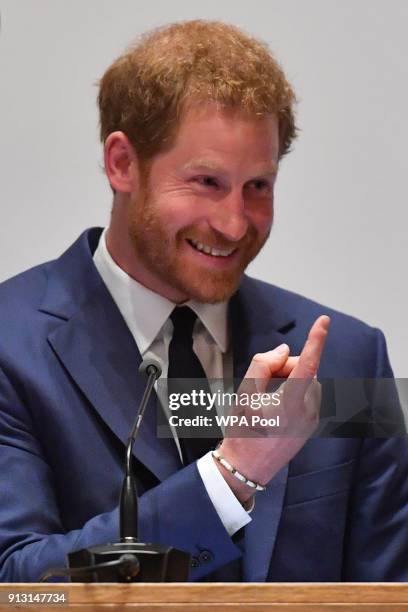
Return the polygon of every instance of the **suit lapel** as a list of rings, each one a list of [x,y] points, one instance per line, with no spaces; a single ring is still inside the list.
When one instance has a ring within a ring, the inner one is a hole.
[[[270,350],[288,340],[282,330],[292,329],[294,325],[293,320],[282,312],[278,312],[275,305],[263,297],[258,285],[251,279],[245,277],[238,292],[231,298],[230,309],[231,335],[233,340],[234,378],[242,380],[252,358],[256,353]],[[284,466],[269,484],[266,491],[257,494],[255,508],[251,516],[252,520],[245,528],[245,552],[242,569],[244,581],[262,582],[266,580],[273,552],[280,520],[285,492],[288,472],[288,466]]]
[[[126,445],[143,392],[146,380],[137,372],[142,359],[137,347],[119,311],[93,265],[91,253],[88,246],[87,252],[84,244],[76,244],[54,266],[50,275],[48,293],[40,310],[64,319],[49,336],[48,340],[59,359],[95,410],[116,436]],[[174,440],[156,437],[156,395],[152,394],[133,453],[159,480],[163,480],[178,469],[180,464]],[[82,279],[71,279],[71,296],[68,286],[55,288],[55,284],[69,275],[69,270],[81,270]]]
[[[234,378],[241,379],[244,375],[252,358],[257,352],[266,352],[285,342],[291,345],[286,334],[288,330],[292,330],[295,325],[295,320],[278,308],[278,301],[274,304],[270,299],[266,300],[259,286],[258,281],[245,276],[237,293],[231,298],[229,308],[230,334],[233,352]]]

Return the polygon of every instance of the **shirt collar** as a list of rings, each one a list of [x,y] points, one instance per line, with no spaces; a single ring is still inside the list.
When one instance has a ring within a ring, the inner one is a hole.
[[[215,304],[202,303],[191,300],[186,303],[196,314],[219,347],[222,352],[226,352],[228,347],[227,316],[227,302],[223,302]]]
[[[106,228],[101,236],[98,246],[93,257],[95,265],[113,298],[131,332],[142,355],[146,352],[167,320],[176,305],[166,298],[150,290],[128,275],[112,258],[106,246]],[[190,300],[184,304],[191,307],[223,353],[228,349],[227,323],[227,302],[215,304],[200,303],[193,300]]]

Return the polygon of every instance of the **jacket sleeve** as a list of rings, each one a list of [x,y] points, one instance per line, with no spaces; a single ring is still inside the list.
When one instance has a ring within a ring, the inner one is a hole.
[[[367,439],[363,441],[354,479],[354,486],[350,500],[350,514],[345,544],[343,571],[343,581],[408,581],[408,437],[401,434],[401,429],[397,427],[397,434],[387,437]],[[393,381],[389,379],[380,389],[373,403],[381,410],[388,406],[390,423],[404,423]],[[376,377],[392,379],[393,374],[389,362],[383,334],[377,330],[376,334],[377,348]]]
[[[90,546],[117,541],[119,532],[118,508],[88,520],[81,529],[66,532],[62,526],[53,484],[53,473],[35,436],[29,413],[6,377],[0,369],[0,582],[36,582],[49,567],[65,566],[67,553]],[[182,469],[141,496],[139,506],[140,541],[168,544],[186,551],[197,557],[205,550],[208,554],[200,555],[190,573],[190,580],[196,580],[243,555],[241,550],[233,544],[210,500],[194,463]]]

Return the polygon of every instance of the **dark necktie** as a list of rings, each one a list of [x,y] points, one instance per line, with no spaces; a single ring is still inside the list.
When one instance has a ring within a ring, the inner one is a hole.
[[[192,389],[207,393],[211,392],[205,372],[199,359],[193,350],[193,329],[197,316],[189,307],[176,307],[170,317],[174,327],[173,335],[169,348],[168,393],[191,393]],[[222,437],[221,428],[216,424],[215,417],[216,413],[215,408],[208,410],[204,407],[185,406],[180,408],[176,413],[178,417],[191,417],[197,415],[202,415],[212,419],[213,427],[193,428],[189,431],[195,436],[202,435],[211,437],[179,437],[180,446],[185,464],[193,462],[215,447],[217,443]]]

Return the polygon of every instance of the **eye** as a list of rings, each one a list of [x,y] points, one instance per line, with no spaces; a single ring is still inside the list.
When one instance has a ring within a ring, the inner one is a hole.
[[[218,180],[214,177],[205,175],[206,176],[202,176],[196,177],[193,180],[203,187],[211,187],[218,188],[219,186]]]
[[[250,181],[247,185],[247,187],[254,189],[255,191],[260,193],[263,192],[269,192],[271,188],[270,184],[267,180],[263,179],[257,179]]]

